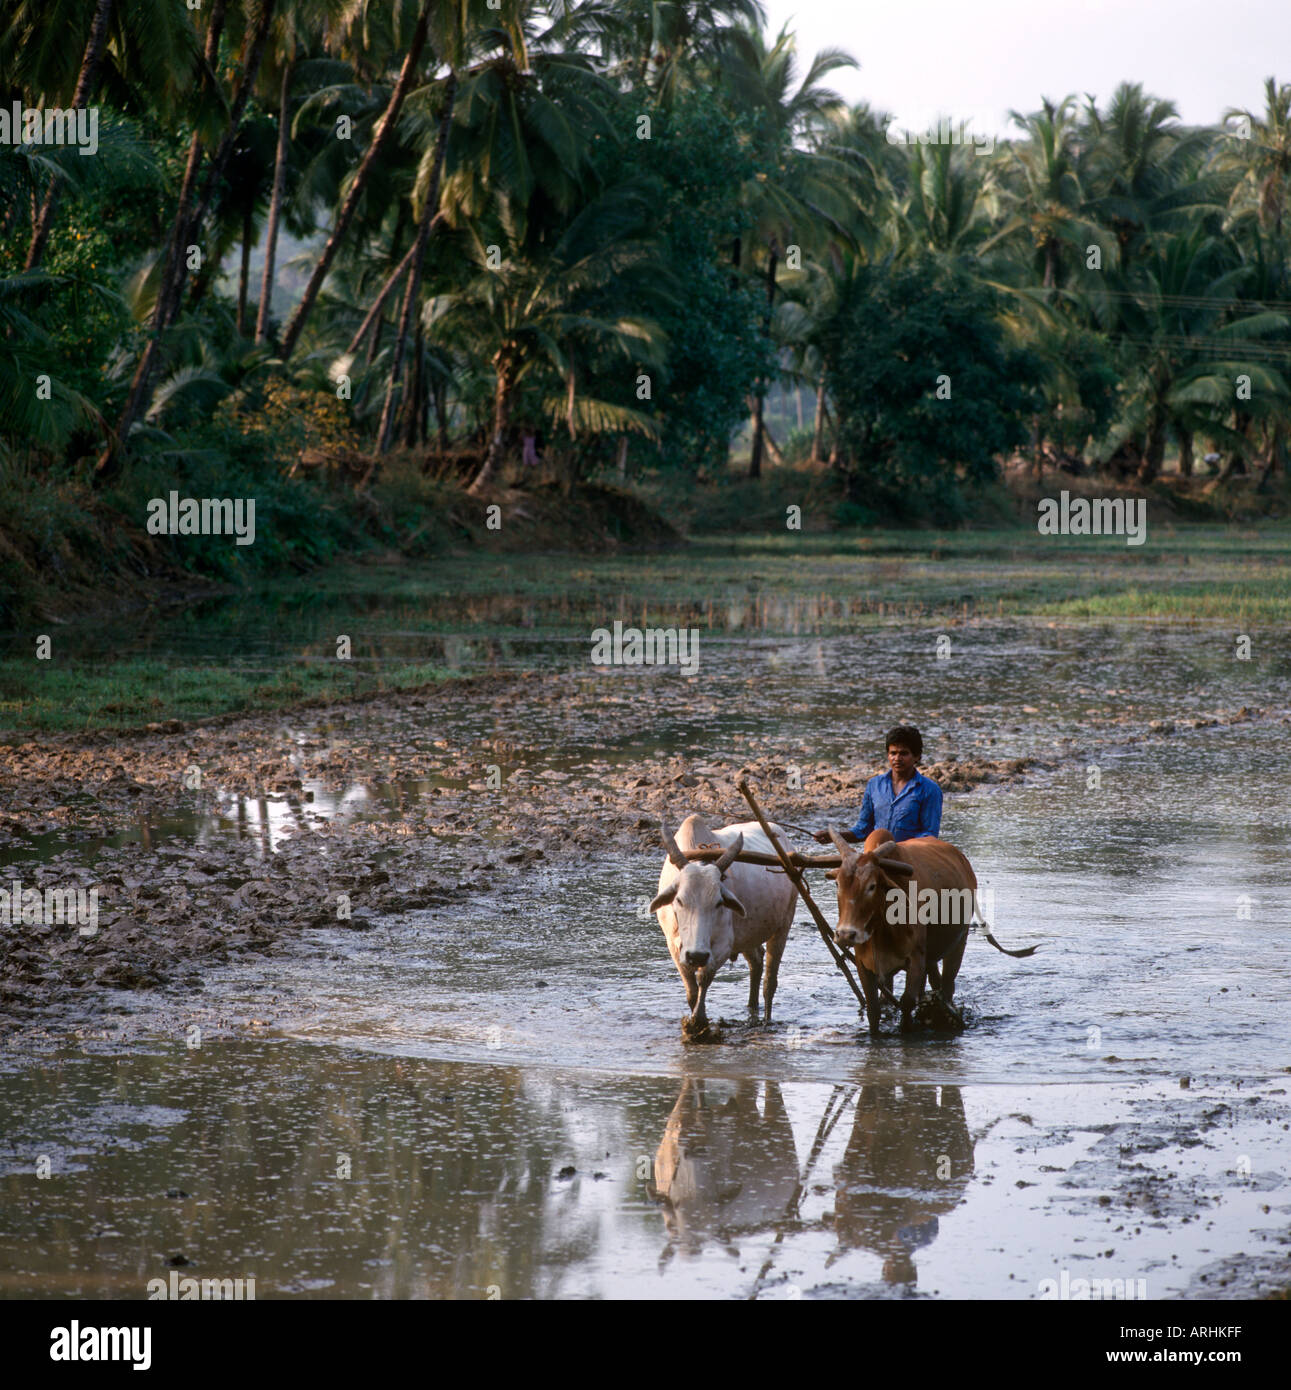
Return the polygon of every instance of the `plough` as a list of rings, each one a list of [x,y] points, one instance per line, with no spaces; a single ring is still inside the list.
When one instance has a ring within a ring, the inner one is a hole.
[[[864,993],[850,971],[846,957],[837,948],[826,919],[812,897],[803,875],[805,869],[835,869],[842,866],[840,853],[805,854],[785,849],[769,825],[746,779],[741,779],[737,787],[748,803],[761,828],[775,851],[773,855],[742,849],[734,861],[764,866],[773,871],[782,871],[791,879],[808,909],[835,964],[843,974],[862,1008],[866,1005]],[[720,844],[684,851],[686,859],[713,863],[727,851]],[[954,1005],[941,998],[939,990],[931,989],[932,996],[951,1016],[959,1028],[964,1028],[964,1020]],[[895,1007],[901,1007],[881,978],[877,983],[881,997]]]

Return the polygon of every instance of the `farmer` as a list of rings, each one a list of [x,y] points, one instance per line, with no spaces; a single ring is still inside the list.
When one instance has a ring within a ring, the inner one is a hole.
[[[922,756],[922,740],[918,729],[912,726],[895,726],[885,736],[890,771],[872,777],[867,784],[859,817],[854,826],[842,834],[848,842],[862,842],[873,829],[887,829],[897,841],[939,834],[943,795],[937,783],[917,771],[917,765]],[[828,831],[814,833],[815,840],[822,844],[830,843]]]

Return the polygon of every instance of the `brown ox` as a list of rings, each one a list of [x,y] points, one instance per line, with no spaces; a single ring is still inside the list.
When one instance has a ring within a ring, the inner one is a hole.
[[[926,979],[947,1003],[951,1001],[970,926],[977,911],[975,872],[961,850],[930,836],[897,843],[886,829],[872,832],[859,852],[831,826],[829,833],[842,858],[841,866],[826,875],[838,881],[839,917],[834,941],[853,950],[863,986],[870,1031],[878,1033],[881,991],[890,991],[894,974],[903,969],[907,977],[900,1002],[902,1031],[910,1031]],[[1002,953],[1020,958],[1034,953],[1035,947],[1009,952],[986,930],[987,939]]]

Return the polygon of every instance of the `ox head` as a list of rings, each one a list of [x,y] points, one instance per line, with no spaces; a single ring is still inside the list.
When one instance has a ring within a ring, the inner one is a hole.
[[[837,880],[840,915],[834,941],[841,946],[865,946],[885,919],[888,891],[894,887],[902,887],[913,872],[913,867],[896,857],[897,845],[892,839],[871,850],[859,851],[844,839],[831,824],[827,830],[841,857],[841,868],[827,871],[827,876]]]
[[[727,909],[741,916],[745,915],[745,908],[724,880],[725,873],[743,848],[743,834],[738,834],[734,843],[713,863],[688,861],[664,825],[662,829],[662,839],[669,859],[679,872],[673,882],[659,892],[649,906],[653,913],[671,904],[679,935],[678,962],[695,969],[703,969],[712,958],[714,932],[720,923],[720,914]]]

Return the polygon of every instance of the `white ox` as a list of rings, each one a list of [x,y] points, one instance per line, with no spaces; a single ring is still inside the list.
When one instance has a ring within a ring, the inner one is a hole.
[[[719,969],[736,955],[743,955],[750,966],[749,1010],[756,1013],[758,984],[763,981],[764,1019],[770,1021],[780,962],[795,911],[798,892],[787,876],[761,866],[733,862],[741,848],[774,855],[773,847],[756,822],[741,823],[714,830],[694,814],[683,822],[675,839],[662,827],[663,842],[668,855],[660,873],[659,890],[650,907],[657,915],[674,962],[684,982],[691,1016],[683,1022],[683,1030],[695,1037],[706,1029],[705,997]],[[713,863],[687,861],[685,851],[716,844],[726,847],[726,853]],[[773,825],[779,839],[784,833]]]

